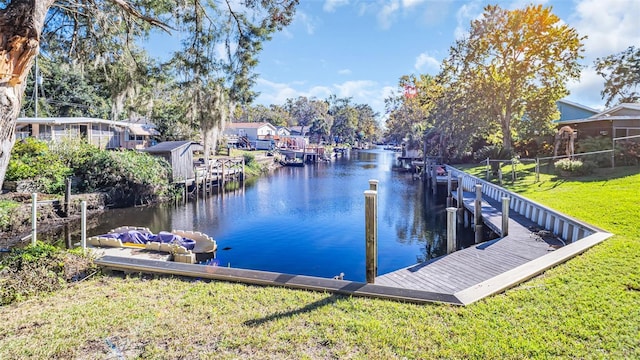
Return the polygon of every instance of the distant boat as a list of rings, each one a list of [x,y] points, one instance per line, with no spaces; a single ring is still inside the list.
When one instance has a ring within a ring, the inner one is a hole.
[[[300,167],[304,167],[305,164],[304,163],[301,159],[293,158],[295,159],[286,159],[282,161],[281,160],[281,165],[285,166]]]

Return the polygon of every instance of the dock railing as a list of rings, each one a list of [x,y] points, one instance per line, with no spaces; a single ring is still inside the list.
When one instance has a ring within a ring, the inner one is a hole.
[[[450,173],[453,178],[457,178],[462,177],[462,182],[458,185],[458,189],[462,188],[464,192],[475,192],[475,185],[478,184],[482,185],[482,194],[501,203],[504,196],[510,198],[510,210],[523,216],[537,224],[543,230],[549,231],[560,238],[568,244],[584,238],[596,233],[605,231],[563,214],[556,211],[494,184],[464,172],[446,164],[446,170]]]

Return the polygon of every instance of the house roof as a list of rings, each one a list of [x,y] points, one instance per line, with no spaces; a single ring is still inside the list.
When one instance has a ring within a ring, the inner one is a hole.
[[[274,128],[275,128],[273,125],[267,122],[259,122],[261,123],[255,122],[238,122],[236,123],[229,123],[228,122],[227,127],[232,128],[260,128],[264,126],[268,126]]]
[[[576,123],[583,123],[607,120],[616,120],[620,121],[629,120],[636,120],[640,119],[640,103],[623,103],[595,114],[587,118],[558,121],[557,124]]]
[[[188,140],[183,141],[168,141],[162,142],[148,148],[142,150],[142,151],[152,153],[162,153],[171,152],[176,149],[189,146],[189,145],[194,144],[198,145],[199,144]]]
[[[123,121],[116,121],[97,118],[85,117],[24,117],[22,118],[17,118],[16,123],[18,125],[38,124],[41,125],[57,125],[80,124],[104,124],[116,127],[128,128],[130,132],[136,135],[144,135],[151,136],[160,135],[153,124],[148,124],[134,123]]]
[[[130,124],[129,126],[128,124],[129,131],[135,135],[142,135],[153,136],[160,135],[160,133],[153,127],[147,124]]]
[[[594,113],[592,114],[596,114],[600,111],[598,110],[593,108],[574,102],[565,99],[561,99],[557,101],[557,102],[566,104],[571,106],[577,108],[590,112]]]
[[[32,124],[55,125],[87,123],[94,124],[106,124],[114,126],[126,127],[128,125],[123,122],[118,122],[104,119],[87,117],[20,117],[22,118],[17,118],[16,123],[19,124]]]

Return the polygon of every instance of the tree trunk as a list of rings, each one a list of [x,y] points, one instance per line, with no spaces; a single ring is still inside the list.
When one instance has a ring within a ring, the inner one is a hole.
[[[511,114],[507,113],[501,120],[501,127],[503,139],[503,149],[508,152],[510,153],[512,149],[512,142],[511,131],[510,126]]]
[[[38,52],[40,38],[46,13],[55,0],[12,0],[5,9],[0,10],[0,189],[3,184],[10,157],[11,150],[15,142],[15,131],[16,119],[21,108],[22,99],[26,85],[26,79],[34,59]]]

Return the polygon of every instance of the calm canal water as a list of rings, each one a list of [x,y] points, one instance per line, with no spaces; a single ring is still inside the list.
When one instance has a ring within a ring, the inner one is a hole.
[[[443,198],[435,199],[428,188],[409,174],[392,171],[398,153],[376,149],[364,151],[354,151],[331,162],[299,167],[285,167],[245,185],[244,189],[206,197],[176,206],[164,206],[112,210],[99,217],[97,226],[89,230],[88,236],[104,233],[117,226],[126,225],[149,227],[153,232],[175,229],[200,231],[208,234],[218,241],[218,250],[214,261],[222,266],[326,277],[332,277],[343,272],[346,280],[365,281],[365,244],[364,191],[369,188],[369,179],[379,179],[378,211],[379,275],[444,254],[446,250],[446,212]],[[472,235],[459,227],[458,231],[464,242],[472,241]]]

